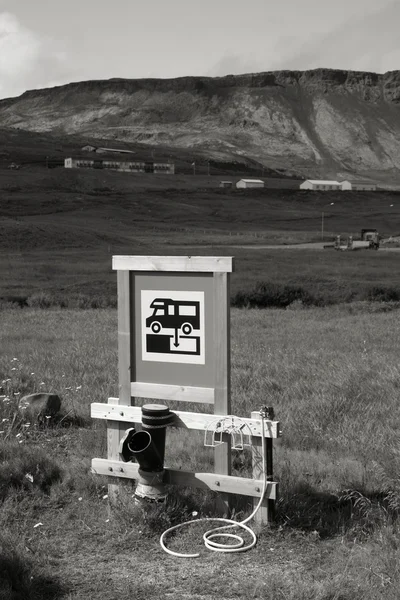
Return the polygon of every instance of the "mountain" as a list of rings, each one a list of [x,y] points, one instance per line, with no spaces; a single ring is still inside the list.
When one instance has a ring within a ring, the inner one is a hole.
[[[55,88],[28,91],[19,97],[0,100],[0,127],[61,134],[77,134],[109,140],[111,146],[119,141],[194,150],[214,160],[239,160],[244,157],[255,160],[272,169],[279,169],[290,174],[331,177],[360,176],[400,180],[400,70],[383,74],[325,69],[307,71],[281,71],[219,77],[186,77],[174,79],[115,79],[73,83]]]

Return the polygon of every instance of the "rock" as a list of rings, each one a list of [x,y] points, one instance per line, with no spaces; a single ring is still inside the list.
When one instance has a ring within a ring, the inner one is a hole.
[[[45,393],[34,393],[22,397],[19,404],[20,408],[26,407],[26,414],[31,421],[37,421],[41,422],[46,420],[46,417],[54,417],[59,412],[61,405],[61,399],[57,394]]]

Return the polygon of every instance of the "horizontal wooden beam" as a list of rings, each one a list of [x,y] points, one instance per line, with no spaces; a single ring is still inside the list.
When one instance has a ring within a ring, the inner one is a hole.
[[[131,382],[131,396],[134,397],[168,400],[183,401],[198,403],[203,403],[214,404],[214,388],[207,388],[161,384],[153,383]]]
[[[126,406],[111,404],[116,399],[110,398],[109,400],[110,404],[96,403],[91,403],[91,416],[95,418],[131,423],[141,423],[142,414],[141,407],[135,406]],[[208,426],[211,433],[218,420],[226,417],[221,415],[198,413],[173,410],[174,418],[170,426],[205,431]],[[240,417],[240,421],[249,427],[249,430],[246,426],[242,429],[244,438],[246,438],[246,432],[250,431],[252,436],[261,437],[261,421],[257,419],[245,418]],[[265,438],[276,438],[281,436],[280,423],[277,421],[264,420],[264,430]]]
[[[112,269],[117,270],[144,271],[186,272],[233,272],[233,257],[227,257],[189,256],[143,256],[121,255],[115,255],[112,259]]]
[[[213,491],[256,497],[260,497],[262,491],[263,481],[240,477],[210,473],[201,473],[170,469],[165,469],[164,484],[170,484],[205,489],[209,489]],[[92,470],[95,474],[128,479],[138,479],[139,464],[135,463],[109,460],[105,459],[95,458],[92,461]],[[268,482],[265,497],[274,501],[277,497],[277,492],[278,484],[275,482]]]

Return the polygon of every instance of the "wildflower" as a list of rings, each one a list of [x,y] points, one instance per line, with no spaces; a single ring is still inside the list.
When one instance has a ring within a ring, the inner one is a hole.
[[[20,410],[26,410],[27,408],[27,406],[22,406],[21,405]]]
[[[81,385],[76,387],[76,391],[81,389],[83,387]]]
[[[3,434],[4,432],[4,430],[2,430],[1,432],[0,430],[0,434]]]
[[[29,473],[28,472],[25,476],[25,478],[29,480],[32,484],[33,482],[33,476]]]
[[[18,370],[14,367],[10,370],[13,371]]]
[[[20,395],[21,392],[17,391],[19,392],[14,392],[14,396],[16,396]]]
[[[192,513],[192,517],[193,515],[194,517],[198,515],[198,512],[197,511],[193,511]]]
[[[105,521],[107,524],[110,520],[111,519],[106,519]]]
[[[78,501],[82,501],[82,497],[80,497],[79,496]]]
[[[65,390],[70,390],[73,388],[71,387],[65,387]]]
[[[28,428],[29,428],[31,424],[29,423],[27,423],[23,425],[23,427]]]
[[[108,494],[105,494],[103,497],[103,499],[107,499],[108,498]]]
[[[45,385],[45,382],[42,381],[39,385]]]
[[[44,523],[40,522],[36,524],[32,527],[36,528],[40,526],[43,526],[43,524]]]
[[[3,418],[2,421],[2,423],[7,422],[10,420],[7,418]]]
[[[35,373],[33,372],[31,372],[30,375],[35,375]]]
[[[18,438],[23,434],[20,433],[16,435],[16,438]]]
[[[22,444],[23,442],[23,440],[19,440],[19,442],[17,443]]]
[[[16,361],[18,361],[18,358],[14,357],[11,362]]]
[[[46,415],[45,418],[47,419],[51,419],[51,415]]]

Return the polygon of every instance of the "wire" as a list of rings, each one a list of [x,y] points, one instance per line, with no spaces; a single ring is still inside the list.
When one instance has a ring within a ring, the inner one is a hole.
[[[252,529],[246,525],[257,513],[264,499],[267,483],[265,446],[264,425],[264,418],[261,414],[261,442],[262,454],[263,476],[263,484],[262,491],[259,502],[254,510],[247,518],[240,522],[224,518],[208,518],[194,519],[171,527],[164,531],[160,538],[160,544],[162,549],[167,553],[173,556],[181,558],[196,558],[200,556],[200,553],[186,554],[175,552],[166,547],[164,540],[167,535],[173,531],[193,523],[212,521],[218,521],[228,524],[213,528],[205,532],[203,536],[203,541],[206,548],[211,551],[227,553],[242,552],[246,551],[254,547],[257,541],[256,535]],[[252,541],[246,545],[244,539],[239,535],[225,532],[221,534],[221,531],[235,528],[240,528],[246,531],[250,534]],[[236,541],[233,543],[219,543],[214,541],[214,538],[223,538]]]

